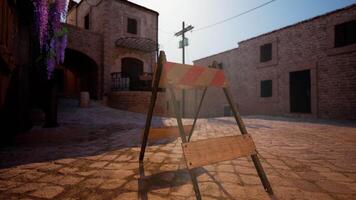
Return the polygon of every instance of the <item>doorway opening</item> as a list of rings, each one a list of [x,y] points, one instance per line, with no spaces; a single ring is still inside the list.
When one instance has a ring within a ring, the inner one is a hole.
[[[290,82],[290,111],[293,113],[311,113],[311,85],[310,74],[310,70],[304,70],[302,71],[290,72],[289,76]]]
[[[137,90],[141,88],[140,76],[143,75],[143,71],[144,65],[142,61],[134,58],[132,58],[126,57],[128,58],[123,58],[121,62],[122,66],[122,75],[124,78],[128,77],[130,82],[129,84],[130,90]]]
[[[66,49],[65,54],[65,60],[62,68],[56,69],[54,75],[57,80],[58,84],[58,90],[60,94],[66,97],[70,97],[75,98],[79,97],[81,91],[86,91],[90,93],[90,97],[96,100],[98,96],[97,93],[97,89],[98,77],[97,73],[98,67],[95,61],[86,55],[78,51],[71,49]]]

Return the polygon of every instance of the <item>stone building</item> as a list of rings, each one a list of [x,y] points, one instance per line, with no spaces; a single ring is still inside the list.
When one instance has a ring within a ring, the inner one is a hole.
[[[238,48],[234,49],[194,61],[195,65],[209,65],[214,61],[220,62],[230,81],[232,92],[239,105],[241,113],[245,115],[280,115],[310,117],[315,118],[356,119],[356,4],[282,28],[238,43]],[[206,117],[230,115],[231,111],[224,98],[215,98],[224,94],[220,91],[213,89],[208,95],[201,114]],[[191,105],[196,105],[196,99],[192,93],[188,99]]]
[[[152,67],[156,63],[158,44],[158,18],[159,14],[155,11],[141,6],[125,0],[102,0],[92,1],[82,0],[79,4],[73,5],[73,1],[67,19],[67,26],[69,30],[68,47],[66,51],[66,59],[62,68],[56,71],[62,82],[60,90],[64,96],[78,96],[80,91],[90,91],[91,98],[101,99],[105,96],[115,96],[115,92],[124,90],[137,91],[148,90],[150,84],[152,79]]]

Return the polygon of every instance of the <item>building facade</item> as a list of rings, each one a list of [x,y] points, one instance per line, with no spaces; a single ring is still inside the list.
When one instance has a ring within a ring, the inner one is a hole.
[[[209,65],[214,61],[220,62],[229,78],[232,92],[239,105],[240,112],[245,115],[280,115],[340,119],[356,119],[356,4],[289,26],[240,42],[237,48],[194,61],[195,65]],[[203,106],[202,115],[206,117],[231,115],[231,111],[224,98],[215,98],[224,93],[214,89],[207,94],[207,99]],[[197,104],[195,99],[192,94],[187,100],[193,104]]]
[[[149,85],[152,78],[152,68],[156,62],[158,43],[158,14],[157,12],[125,0],[104,0],[96,1],[96,4],[92,4],[93,1],[82,0],[78,5],[72,5],[67,18],[67,22],[69,29],[69,34],[68,47],[66,53],[66,60],[62,69],[59,73],[63,80],[63,87],[62,91],[65,96],[77,96],[80,91],[89,91],[94,98],[100,99],[104,96],[108,96],[112,91],[123,90],[143,90]]]

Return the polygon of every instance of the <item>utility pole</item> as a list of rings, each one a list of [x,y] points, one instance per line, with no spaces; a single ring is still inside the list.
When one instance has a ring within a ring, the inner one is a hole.
[[[185,23],[183,20],[182,25],[182,30],[181,30],[173,35],[177,36],[182,36],[182,40],[179,46],[179,48],[182,48],[182,63],[185,64],[185,46],[189,46],[187,38],[185,38],[185,33],[194,29],[195,28],[191,25],[190,25],[187,27],[185,27]],[[182,115],[184,118],[185,114],[185,92],[186,91],[182,90],[182,111],[183,111]]]

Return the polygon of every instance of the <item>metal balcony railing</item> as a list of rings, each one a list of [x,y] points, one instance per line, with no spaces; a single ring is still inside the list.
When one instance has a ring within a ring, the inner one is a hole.
[[[111,82],[112,80],[111,86],[111,90],[114,91],[150,91],[152,87],[151,85],[152,83],[152,78],[153,74],[151,73],[145,73],[139,76],[135,79],[132,78],[130,79],[129,75],[126,74],[121,72],[114,72],[116,73],[111,73]]]

